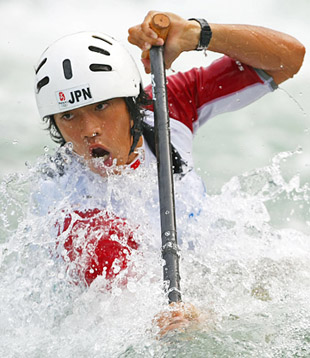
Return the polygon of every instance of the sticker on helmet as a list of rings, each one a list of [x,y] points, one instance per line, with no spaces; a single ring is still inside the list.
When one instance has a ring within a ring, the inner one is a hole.
[[[76,106],[85,105],[93,102],[93,98],[90,90],[90,86],[87,84],[76,87],[59,91],[56,92],[56,98],[60,109],[65,109],[75,108]]]

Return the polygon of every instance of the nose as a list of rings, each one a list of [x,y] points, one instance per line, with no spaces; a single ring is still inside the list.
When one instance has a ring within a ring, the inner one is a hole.
[[[93,137],[101,134],[102,130],[102,124],[100,120],[95,114],[90,112],[86,112],[83,116],[81,123],[81,135],[83,139],[87,140]]]

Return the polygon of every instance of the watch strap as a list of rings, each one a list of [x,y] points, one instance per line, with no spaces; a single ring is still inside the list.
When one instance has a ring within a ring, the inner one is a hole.
[[[201,28],[200,38],[199,41],[198,45],[196,49],[197,51],[206,50],[208,47],[212,37],[212,32],[211,28],[208,23],[205,19],[195,18],[190,18],[189,21],[191,20],[195,20],[196,21],[200,24]]]

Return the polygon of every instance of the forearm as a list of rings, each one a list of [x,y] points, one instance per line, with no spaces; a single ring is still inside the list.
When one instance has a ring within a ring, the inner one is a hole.
[[[253,67],[262,69],[273,75],[278,72],[282,74],[283,77],[288,78],[293,77],[294,74],[297,73],[302,64],[305,50],[302,44],[294,38],[286,34],[262,27],[246,25],[226,25],[212,24],[213,34],[208,50],[225,54],[229,56]]]

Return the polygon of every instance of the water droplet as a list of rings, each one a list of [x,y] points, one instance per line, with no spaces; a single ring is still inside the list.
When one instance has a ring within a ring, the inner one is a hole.
[[[44,146],[44,151],[47,152],[49,151],[49,147],[48,146]]]
[[[168,210],[166,210],[165,213],[167,215],[171,212]]]
[[[122,289],[121,288],[115,287],[113,290],[113,292],[114,296],[118,297],[119,296],[122,294]]]
[[[239,71],[244,71],[244,67],[242,66],[241,62],[237,60],[236,63],[238,67]]]
[[[71,151],[73,150],[73,143],[71,142],[67,142],[66,144],[66,148]]]
[[[132,293],[136,292],[136,284],[133,282],[129,282],[127,283],[127,287],[130,293],[131,291]]]
[[[298,101],[287,91],[281,87],[278,88],[285,93],[286,93],[286,94],[291,100],[295,102],[299,109],[305,117],[307,115],[306,111],[304,109]]]
[[[222,86],[219,86],[219,89],[222,89]]]
[[[23,230],[24,233],[27,233],[31,231],[31,227],[27,225]]]

